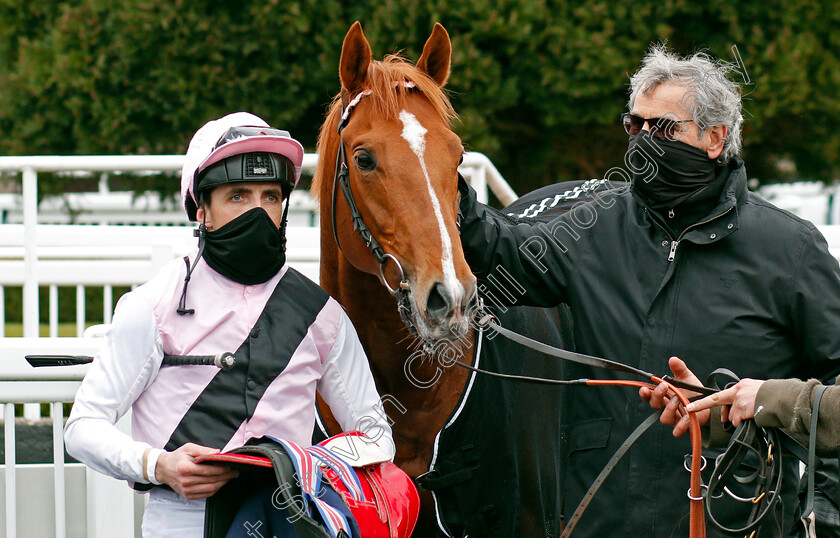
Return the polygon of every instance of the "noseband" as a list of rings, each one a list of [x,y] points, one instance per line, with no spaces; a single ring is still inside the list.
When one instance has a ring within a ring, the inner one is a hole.
[[[332,206],[331,215],[333,235],[338,249],[342,250],[337,230],[336,217],[336,206],[337,196],[339,185],[350,211],[354,229],[379,264],[379,271],[381,280],[388,291],[397,298],[398,310],[401,318],[413,335],[418,334],[415,326],[410,318],[411,308],[411,298],[410,282],[406,276],[400,262],[394,255],[385,252],[368,227],[365,223],[356,203],[351,187],[344,143],[341,134],[348,123],[351,112],[363,97],[371,94],[371,90],[366,90],[356,95],[350,103],[345,103],[344,93],[342,97],[342,113],[338,124],[339,144],[336,161],[332,194]],[[400,273],[400,282],[396,288],[392,288],[387,279],[384,271],[386,263],[390,259],[395,263]],[[414,83],[404,83],[407,88],[414,88]]]

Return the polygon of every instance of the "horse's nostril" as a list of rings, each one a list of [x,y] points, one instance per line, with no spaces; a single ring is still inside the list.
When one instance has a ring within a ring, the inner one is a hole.
[[[471,310],[476,306],[478,299],[478,295],[477,288],[474,286],[472,286],[467,294],[467,298],[464,303],[467,310]]]
[[[452,309],[452,299],[446,288],[442,284],[438,283],[433,286],[429,294],[427,301],[427,310],[430,320],[436,323],[443,321]]]

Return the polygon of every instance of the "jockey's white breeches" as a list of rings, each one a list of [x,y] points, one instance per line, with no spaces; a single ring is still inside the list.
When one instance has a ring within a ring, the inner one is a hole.
[[[204,524],[205,500],[187,500],[169,489],[159,488],[154,488],[149,492],[150,498],[144,513],[142,524],[142,538],[204,538]]]

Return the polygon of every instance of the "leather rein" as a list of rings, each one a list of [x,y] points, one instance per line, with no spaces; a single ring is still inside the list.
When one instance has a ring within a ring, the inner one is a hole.
[[[734,431],[727,447],[715,460],[715,466],[708,484],[703,484],[700,474],[707,463],[702,453],[699,424],[694,413],[688,413],[691,424],[691,467],[685,466],[691,473],[691,483],[687,495],[691,502],[690,519],[690,538],[705,537],[704,499],[706,503],[705,510],[711,523],[726,534],[752,538],[767,518],[773,515],[781,500],[783,446],[807,465],[807,489],[805,506],[800,520],[805,530],[805,538],[815,538],[814,488],[814,472],[820,461],[815,455],[817,420],[820,402],[825,386],[820,386],[813,404],[810,428],[809,445],[806,449],[782,430],[758,427],[752,419],[743,421]],[[705,395],[713,394],[736,383],[740,379],[727,369],[717,369],[709,375],[705,386],[698,386],[681,381],[667,375],[660,377],[622,363],[553,347],[504,328],[490,315],[485,315],[478,323],[480,330],[492,330],[514,342],[544,354],[577,363],[640,376],[649,381],[581,379],[563,380],[506,374],[484,370],[459,361],[454,363],[475,372],[504,379],[545,384],[602,386],[617,385],[652,388],[663,381],[679,400],[682,411],[689,402],[677,388],[693,391]],[[640,424],[621,445],[592,484],[563,530],[561,537],[568,537],[591,500],[606,478],[637,439],[656,422],[662,411],[656,411]],[[716,519],[713,508],[724,495],[751,508],[746,524],[738,528],[728,528]],[[752,485],[754,489],[751,497],[741,497],[731,491],[727,485],[733,480],[746,487]],[[747,476],[735,474],[739,466],[750,455],[758,470]],[[725,378],[728,382],[721,388],[719,378]]]
[[[492,315],[487,314],[478,321],[479,328],[483,330],[490,329],[518,344],[547,355],[582,364],[642,376],[647,381],[582,379],[572,380],[559,380],[500,374],[476,368],[459,361],[455,361],[458,365],[483,374],[525,381],[566,385],[581,384],[592,386],[614,385],[652,388],[664,382],[679,400],[682,410],[690,401],[677,387],[708,394],[718,392],[713,389],[695,386],[667,376],[658,376],[619,362],[560,349],[532,339],[504,328],[495,321]],[[704,538],[706,534],[704,510],[704,499],[701,472],[705,464],[702,455],[702,442],[699,422],[694,413],[688,413],[690,424],[689,432],[692,450],[690,471],[691,475],[690,486],[687,495],[690,501],[690,538]],[[570,536],[585,509],[606,478],[637,439],[650,427],[654,424],[661,411],[657,411],[647,418],[622,444],[591,486],[562,531],[561,538]]]

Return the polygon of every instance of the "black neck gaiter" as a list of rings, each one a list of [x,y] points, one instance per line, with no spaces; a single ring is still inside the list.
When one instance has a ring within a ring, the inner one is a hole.
[[[240,284],[249,285],[264,283],[277,273],[285,262],[285,248],[282,231],[278,229],[264,209],[257,207],[237,217],[217,230],[206,232],[204,257],[210,267],[222,275]]]
[[[645,201],[650,208],[658,210],[674,208],[710,183],[715,177],[715,161],[709,158],[705,151],[680,141],[671,140],[651,137],[646,131],[630,137],[627,158],[633,173],[632,189]]]

